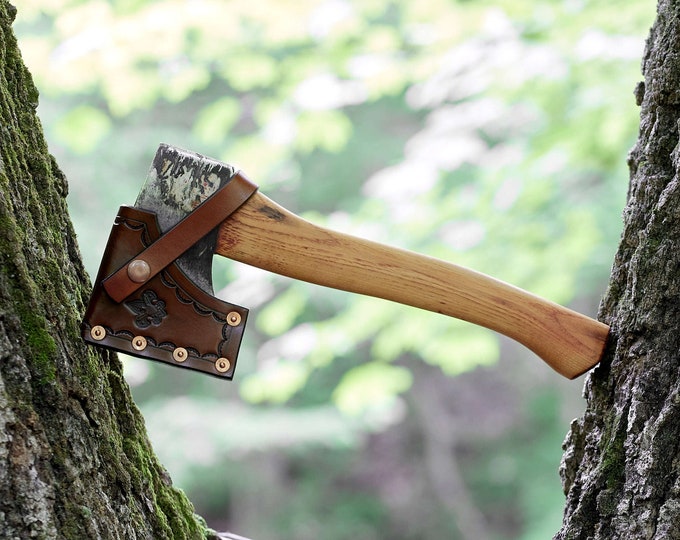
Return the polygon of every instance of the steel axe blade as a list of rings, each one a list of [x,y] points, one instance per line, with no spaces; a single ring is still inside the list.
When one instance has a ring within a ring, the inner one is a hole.
[[[92,301],[83,328],[84,339],[98,344],[106,340],[92,337],[92,329],[99,326],[107,336],[117,330],[92,318],[98,303],[112,301],[114,306],[134,302],[142,312],[142,325],[150,321],[146,311],[154,313],[153,300],[146,292],[151,291],[162,301],[156,291],[162,284],[149,288],[150,280],[161,278],[176,266],[206,296],[212,299],[211,258],[213,253],[292,278],[337,289],[376,297],[450,316],[492,329],[525,345],[563,376],[574,379],[597,364],[603,353],[609,332],[608,325],[476,271],[423,255],[354,237],[318,226],[290,212],[257,191],[256,186],[230,166],[198,154],[161,144],[134,209],[156,216],[159,230],[154,238],[141,239],[99,272]],[[209,360],[203,372],[219,372],[219,361],[230,363],[226,373],[231,377],[238,350],[232,341],[240,341],[247,311],[237,306],[209,307],[233,334],[238,327],[241,331],[236,338],[230,333],[231,349],[226,353],[225,339],[215,350],[203,351],[199,345],[183,348],[165,334],[166,345],[154,333],[165,324],[165,317],[141,329],[134,318],[125,331],[170,352],[180,347],[194,365],[185,360],[154,358],[198,369],[195,364],[201,355]],[[197,301],[195,291],[185,292],[173,276],[167,276],[173,283],[175,295],[202,306],[193,311],[205,310],[206,297]],[[185,323],[199,334],[205,330],[200,319],[184,311]],[[116,249],[118,240],[114,238],[107,247],[107,253]],[[239,319],[237,325],[229,326],[229,314]],[[176,247],[175,238],[182,238],[185,245]],[[148,276],[144,266],[149,260],[152,267]],[[162,251],[166,258],[157,261]]]

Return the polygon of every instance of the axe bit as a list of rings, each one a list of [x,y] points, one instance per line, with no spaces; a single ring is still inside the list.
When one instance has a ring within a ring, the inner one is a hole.
[[[193,303],[195,313],[203,313],[212,296],[211,263],[213,253],[288,277],[328,287],[376,297],[454,317],[497,331],[527,346],[557,372],[573,380],[599,362],[608,339],[608,325],[476,271],[424,255],[343,234],[310,223],[270,200],[233,167],[198,154],[161,144],[134,208],[154,213],[163,239],[183,222],[185,232],[194,226],[186,223],[198,209],[211,216],[206,228],[184,240],[185,245],[167,249],[177,242],[170,240],[156,250],[171,258],[152,270],[166,281],[152,286],[143,258],[156,238],[140,239],[141,245],[117,256],[115,263],[102,263],[83,328],[83,337],[88,341],[154,359],[231,378],[247,310],[230,304],[212,307],[212,318],[222,322],[220,341],[211,352],[202,352],[198,346],[182,347],[174,343],[182,339],[169,333],[159,337],[144,328],[161,327],[171,310],[156,291],[170,283],[183,303]],[[117,331],[109,324],[99,324],[96,319],[115,307],[97,308],[104,301],[114,304],[123,303],[135,317],[133,327]],[[190,313],[176,316],[175,330],[185,324],[189,333],[202,334],[206,323]],[[202,291],[185,293],[166,265],[174,258],[183,275]],[[216,201],[217,195],[230,187],[237,195],[224,197],[228,202]],[[141,342],[155,346],[161,355],[138,349]],[[117,246],[113,231],[106,252]],[[209,360],[209,367],[201,368],[200,359]],[[212,199],[213,209],[203,209]],[[116,223],[130,219],[120,215]],[[134,219],[126,230],[135,228]],[[226,334],[241,329],[238,335]],[[196,299],[200,293],[209,298]]]

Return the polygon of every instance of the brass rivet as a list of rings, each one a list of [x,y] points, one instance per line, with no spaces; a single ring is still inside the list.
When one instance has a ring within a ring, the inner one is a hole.
[[[240,324],[241,320],[241,316],[238,312],[232,311],[227,316],[227,323],[231,326],[237,326]]]
[[[141,336],[135,336],[132,341],[132,346],[135,350],[140,351],[144,350],[145,349],[147,345],[147,341],[145,337]]]
[[[142,283],[146,281],[149,277],[151,272],[149,264],[145,261],[140,259],[136,259],[131,262],[128,266],[127,271],[129,278],[134,282],[138,283]]]
[[[175,361],[180,363],[184,362],[188,358],[188,354],[186,349],[182,347],[177,347],[173,352],[173,357]]]
[[[106,336],[106,331],[102,326],[98,325],[92,328],[90,333],[92,338],[93,339],[98,341],[103,340]]]
[[[223,373],[227,372],[230,369],[231,365],[230,361],[226,358],[223,357],[216,359],[215,366],[218,372]]]

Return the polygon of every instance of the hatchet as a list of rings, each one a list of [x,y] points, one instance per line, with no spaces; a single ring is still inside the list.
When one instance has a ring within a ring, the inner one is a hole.
[[[213,297],[211,270],[213,253],[299,280],[347,291],[376,297],[454,317],[497,331],[523,344],[564,377],[574,379],[598,363],[606,343],[609,327],[591,318],[476,271],[424,255],[343,234],[316,225],[292,213],[263,195],[246,176],[231,166],[201,155],[161,144],[134,207],[122,206],[115,220],[82,327],[84,340],[131,354],[232,379],[248,310]]]

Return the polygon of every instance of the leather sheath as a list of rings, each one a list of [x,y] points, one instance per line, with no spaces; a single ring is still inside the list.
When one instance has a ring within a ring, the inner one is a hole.
[[[238,173],[229,182],[166,233],[162,235],[155,213],[130,206],[121,206],[114,222],[81,328],[83,339],[90,344],[103,346],[128,354],[202,372],[222,378],[232,379],[248,314],[248,309],[218,299],[194,285],[175,262],[178,257],[223,221],[258,188]],[[130,262],[144,260],[150,268],[147,278],[141,282],[128,279]]]

